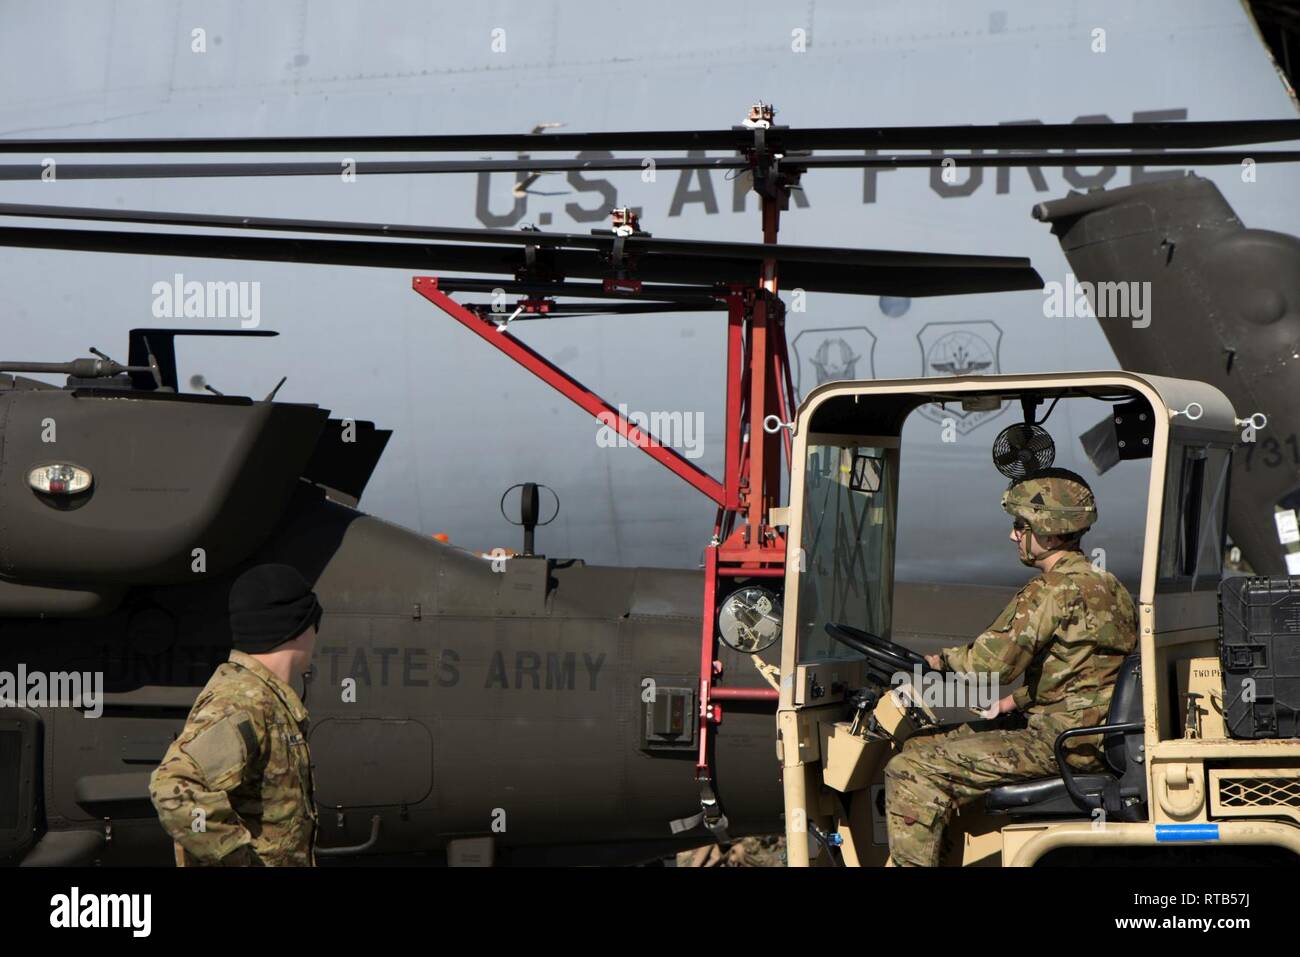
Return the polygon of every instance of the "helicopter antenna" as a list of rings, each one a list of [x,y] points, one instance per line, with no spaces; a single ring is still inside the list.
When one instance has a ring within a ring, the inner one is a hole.
[[[266,397],[263,401],[272,401],[280,389],[287,380],[287,376],[281,377],[281,379]]]
[[[142,341],[146,351],[148,365],[150,373],[155,383],[155,386],[158,391],[171,391],[164,385],[159,364],[149,344],[147,337],[142,337]]]
[[[511,486],[502,495],[499,506],[503,516],[511,524],[524,527],[524,542],[522,556],[534,557],[535,527],[551,524],[558,515],[560,504],[558,494],[550,487],[533,482],[526,482]],[[506,499],[515,488],[520,489],[519,521],[512,520],[506,512],[505,506]],[[543,488],[554,498],[554,509],[550,517],[544,521],[540,521],[540,492]]]

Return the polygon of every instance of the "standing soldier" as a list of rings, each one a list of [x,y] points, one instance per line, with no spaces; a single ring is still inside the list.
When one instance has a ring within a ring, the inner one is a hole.
[[[1012,483],[1002,497],[1002,507],[1015,518],[1011,535],[1022,563],[1043,571],[1023,588],[986,631],[972,643],[926,656],[931,665],[962,673],[994,674],[1001,684],[1025,675],[1024,685],[985,712],[986,718],[1017,711],[1027,714],[1027,726],[1012,730],[974,731],[968,724],[952,732],[911,737],[885,768],[887,820],[892,863],[901,866],[933,866],[939,862],[942,832],[953,812],[996,786],[1060,774],[1054,755],[1054,741],[1063,730],[1104,723],[1121,662],[1134,650],[1137,636],[1134,604],[1126,589],[1111,573],[1095,569],[1080,550],[1080,538],[1098,517],[1092,490],[1079,475],[1064,469],[1046,469]],[[1066,750],[1071,766],[1085,772],[1103,771],[1098,739],[1081,738]]]
[[[229,603],[233,650],[197,698],[185,726],[151,777],[151,796],[164,828],[175,839],[177,866],[313,866],[317,824],[310,757],[306,737],[309,715],[290,682],[300,674],[306,680],[322,610],[309,585],[293,567],[269,563],[244,572],[232,586]]]

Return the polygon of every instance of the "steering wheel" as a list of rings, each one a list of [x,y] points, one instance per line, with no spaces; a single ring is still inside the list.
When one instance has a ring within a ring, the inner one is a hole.
[[[942,669],[933,668],[923,656],[909,649],[863,630],[847,625],[827,622],[825,631],[834,639],[862,654],[874,664],[890,673],[905,672],[910,676],[918,666],[921,674],[942,673]]]
[[[945,670],[932,667],[923,656],[902,646],[860,629],[838,623],[826,623],[825,630],[833,638],[867,657],[867,670],[869,675],[886,687],[896,686],[895,676],[902,672],[908,676],[908,685],[913,685],[911,679],[918,667],[921,674],[941,674]],[[929,725],[937,726],[941,723],[933,711],[914,690],[908,697],[910,707],[921,714]]]

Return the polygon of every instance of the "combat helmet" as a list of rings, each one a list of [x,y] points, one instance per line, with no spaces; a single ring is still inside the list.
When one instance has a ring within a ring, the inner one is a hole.
[[[1096,522],[1098,515],[1094,495],[1086,481],[1076,473],[1063,468],[1046,468],[1013,481],[1003,494],[1001,503],[1004,510],[1013,516],[1025,520],[1037,536],[1065,535],[1086,530]]]

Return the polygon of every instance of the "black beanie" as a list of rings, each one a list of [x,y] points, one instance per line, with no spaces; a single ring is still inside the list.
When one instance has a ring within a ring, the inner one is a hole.
[[[264,653],[297,637],[320,620],[322,609],[311,587],[295,568],[282,564],[263,564],[244,572],[232,585],[229,600],[230,623],[233,648],[248,653]]]

